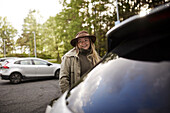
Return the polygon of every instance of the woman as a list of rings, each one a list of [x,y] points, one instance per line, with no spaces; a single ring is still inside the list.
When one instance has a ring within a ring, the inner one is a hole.
[[[72,41],[71,39],[71,44],[74,48],[72,49],[63,56],[61,65],[60,74],[60,87],[63,94],[67,89],[68,89],[74,85],[79,79],[80,81],[81,76],[85,73],[97,63],[100,61],[100,58],[98,54],[95,49],[95,45],[94,44],[96,40],[96,37],[93,35],[88,34],[88,32],[84,31],[80,31]]]

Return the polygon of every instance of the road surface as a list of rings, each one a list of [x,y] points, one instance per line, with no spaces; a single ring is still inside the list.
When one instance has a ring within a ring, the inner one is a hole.
[[[1,80],[1,77],[0,80],[0,113],[45,113],[46,106],[54,99],[60,96],[61,94],[61,92],[59,90],[59,81],[55,79],[42,80],[26,81],[22,83],[18,84],[12,84],[7,80]]]

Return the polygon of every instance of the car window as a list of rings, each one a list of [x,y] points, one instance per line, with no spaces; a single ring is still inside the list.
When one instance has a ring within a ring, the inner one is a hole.
[[[31,60],[21,60],[20,63],[22,65],[32,65],[32,64]]]
[[[13,63],[15,64],[20,64],[20,61],[16,61],[16,62]]]
[[[47,62],[39,60],[33,60],[35,65],[47,65]]]
[[[3,62],[7,59],[0,59],[0,62]]]

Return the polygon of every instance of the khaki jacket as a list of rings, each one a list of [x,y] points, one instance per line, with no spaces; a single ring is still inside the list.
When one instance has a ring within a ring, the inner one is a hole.
[[[59,81],[60,79],[59,83],[62,93],[63,93],[68,89],[73,86],[76,82],[80,80],[80,63],[79,58],[76,52],[76,50],[74,47],[73,49],[66,53],[62,58],[61,68],[60,70]],[[92,54],[91,54],[87,56],[88,60],[90,60],[92,63]]]

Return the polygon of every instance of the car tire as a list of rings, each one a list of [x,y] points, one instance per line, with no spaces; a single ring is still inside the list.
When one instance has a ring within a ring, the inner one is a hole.
[[[55,73],[55,78],[58,79],[59,79],[60,70],[57,70]]]
[[[21,82],[22,76],[20,73],[12,73],[10,76],[10,82],[16,84]]]

